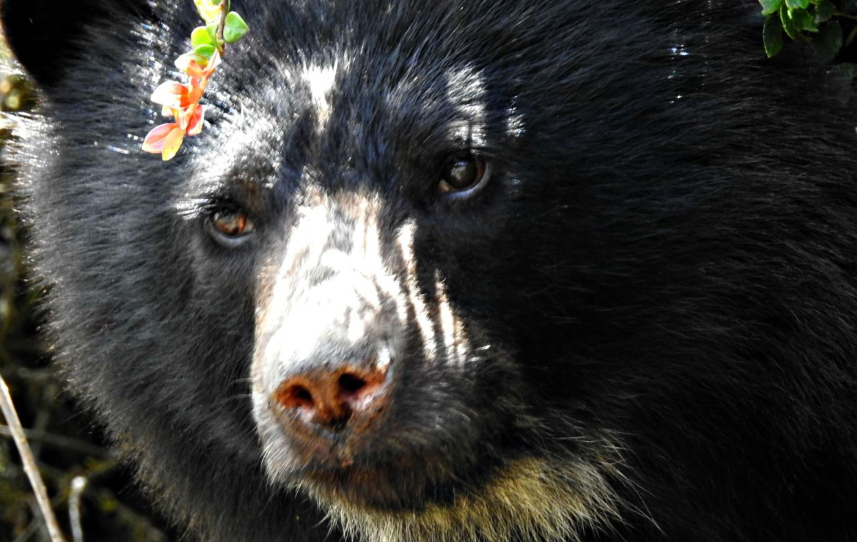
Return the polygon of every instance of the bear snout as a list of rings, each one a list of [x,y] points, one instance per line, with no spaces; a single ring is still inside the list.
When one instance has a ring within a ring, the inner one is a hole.
[[[332,363],[291,375],[284,380],[272,395],[272,404],[277,405],[290,414],[289,421],[295,430],[314,430],[318,428],[325,429],[319,433],[323,435],[328,431],[360,430],[366,428],[382,412],[389,397],[386,367],[371,366],[367,369],[345,364]]]

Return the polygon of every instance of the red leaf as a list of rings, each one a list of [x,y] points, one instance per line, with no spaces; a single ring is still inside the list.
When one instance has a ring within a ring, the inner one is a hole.
[[[145,137],[142,148],[145,152],[154,153],[162,153],[165,139],[172,130],[180,127],[174,123],[169,123],[160,125],[151,130]]]
[[[203,124],[203,113],[204,109],[202,105],[198,105],[188,119],[186,129],[186,134],[189,136],[193,136],[198,134],[201,132]]]
[[[180,127],[176,126],[173,130],[169,132],[164,140],[162,155],[162,159],[166,161],[171,159],[175,156],[182,144],[185,133]]]

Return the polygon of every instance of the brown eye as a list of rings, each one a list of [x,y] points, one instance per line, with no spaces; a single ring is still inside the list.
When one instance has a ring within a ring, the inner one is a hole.
[[[457,159],[447,167],[442,176],[438,188],[439,192],[443,194],[452,194],[461,193],[461,195],[469,195],[475,188],[479,187],[487,180],[486,169],[486,162],[482,159],[472,155],[468,155]]]
[[[248,235],[254,231],[254,225],[245,212],[238,210],[224,210],[214,212],[209,219],[209,224],[210,230],[214,237],[220,241],[225,242],[231,245],[243,241]]]

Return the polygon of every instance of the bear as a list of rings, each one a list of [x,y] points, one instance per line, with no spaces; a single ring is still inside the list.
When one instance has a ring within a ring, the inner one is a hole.
[[[48,286],[46,331],[67,386],[105,426],[155,503],[195,540],[238,542],[458,542],[853,541],[857,536],[857,134],[851,82],[795,44],[768,60],[762,47],[760,5],[745,0],[400,0],[259,0],[235,3],[252,30],[229,49],[205,93],[205,129],[168,162],[140,150],[144,134],[162,121],[149,96],[158,85],[179,75],[171,62],[189,49],[191,30],[200,23],[191,2],[175,0],[3,0],[2,19],[9,45],[40,87],[40,113],[24,120],[12,159],[20,167],[19,203],[30,232],[33,275]]]

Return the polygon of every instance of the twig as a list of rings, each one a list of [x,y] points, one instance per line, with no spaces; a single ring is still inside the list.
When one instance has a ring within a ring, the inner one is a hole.
[[[75,476],[71,482],[71,489],[69,499],[69,516],[72,534],[72,538],[73,542],[83,542],[83,532],[81,523],[80,506],[81,496],[87,485],[88,481],[84,476]]]
[[[225,52],[225,44],[224,33],[226,18],[230,8],[230,0],[222,0],[222,6],[215,39],[217,46],[218,52],[222,58]]]
[[[853,28],[855,29],[852,29],[845,41],[843,48],[848,48],[852,43],[857,35],[857,27]]]
[[[838,10],[833,10],[833,15],[835,16],[853,20],[857,20],[857,16],[848,14],[840,11]]]
[[[50,504],[45,486],[39,473],[32,453],[12,401],[11,395],[5,381],[0,374],[0,408],[12,433],[13,439],[17,448],[25,470],[37,499],[41,511],[51,537],[52,542],[65,542],[57,521]]]
[[[13,542],[25,542],[29,540],[37,530],[39,530],[41,523],[40,519],[37,515],[26,527],[22,533],[16,538],[15,538]]]
[[[35,441],[42,442],[47,445],[65,450],[95,457],[104,460],[109,460],[113,459],[113,455],[107,450],[80,440],[59,435],[44,431],[29,429],[24,429],[24,433],[27,439],[32,442]],[[0,437],[12,438],[12,430],[6,425],[0,424]]]

